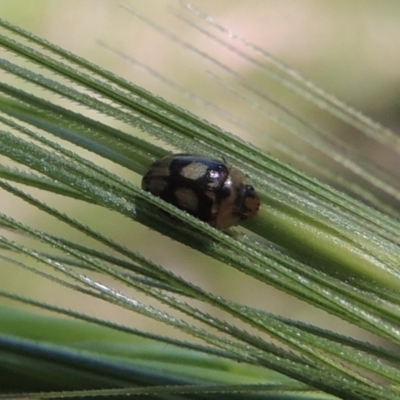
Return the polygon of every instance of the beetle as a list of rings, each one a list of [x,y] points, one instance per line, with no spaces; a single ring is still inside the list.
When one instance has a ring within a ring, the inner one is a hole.
[[[142,189],[183,210],[218,229],[226,229],[256,215],[260,205],[260,199],[252,185],[247,184],[245,175],[235,168],[228,166],[225,162],[199,155],[191,154],[173,154],[165,157],[153,163],[142,179]]]

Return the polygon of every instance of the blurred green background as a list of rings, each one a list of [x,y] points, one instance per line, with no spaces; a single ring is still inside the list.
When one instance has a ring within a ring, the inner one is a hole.
[[[245,91],[239,79],[156,31],[113,0],[1,0],[0,16],[38,35],[186,108],[282,158],[287,156],[270,143],[275,140],[345,176],[347,171],[303,141],[290,135],[239,97]],[[224,26],[267,51],[341,99],[394,130],[398,131],[400,100],[400,2],[393,0],[376,1],[312,0],[266,0],[218,0],[204,0],[193,3],[213,16]],[[162,237],[116,214],[77,202],[65,201],[56,196],[35,192],[37,196],[131,248],[214,292],[243,303],[348,334],[360,334],[357,329],[273,289],[264,286],[196,252]],[[373,160],[396,176],[400,161],[386,149],[382,148],[331,116],[291,94],[260,72],[256,66],[225,50],[193,27],[176,18],[176,14],[185,16],[202,27],[207,26],[184,11],[177,1],[138,2],[123,3],[162,26],[178,38],[216,58],[240,75],[247,82],[312,122],[320,124],[332,134],[355,147],[361,157]],[[98,316],[153,330],[159,329],[156,323],[126,312],[116,312],[115,307],[98,301],[88,302],[71,292],[10,266],[3,266],[1,274],[0,287],[94,314]],[[18,219],[55,234],[75,235],[49,218],[0,191],[2,210]],[[137,63],[141,63],[167,79],[213,104],[208,106],[158,79]],[[94,161],[135,182],[140,183],[141,177],[89,155]],[[229,121],[216,111],[217,106],[255,128],[250,130]],[[232,42],[256,60],[263,61],[262,57],[236,42]],[[307,170],[304,166],[289,158],[285,161]],[[228,41],[227,35],[222,35],[208,27],[209,31]],[[229,91],[219,84],[222,78]],[[0,74],[3,80],[11,79],[8,75]],[[132,129],[133,134],[143,134]]]

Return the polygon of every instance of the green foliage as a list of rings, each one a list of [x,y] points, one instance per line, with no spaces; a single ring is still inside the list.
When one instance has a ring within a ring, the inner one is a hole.
[[[0,82],[0,154],[5,157],[0,169],[0,188],[53,218],[53,223],[69,227],[70,231],[89,237],[96,247],[61,233],[50,233],[1,211],[0,223],[6,233],[0,237],[2,261],[16,270],[24,269],[48,279],[48,285],[60,285],[83,295],[146,317],[184,333],[185,340],[111,322],[6,290],[0,292],[1,298],[75,318],[66,320],[2,308],[0,315],[0,384],[3,393],[37,392],[37,398],[60,397],[59,390],[69,390],[63,396],[149,395],[163,397],[202,398],[222,395],[228,398],[321,399],[397,399],[400,379],[398,355],[383,348],[267,312],[253,308],[215,294],[159,265],[115,240],[42,200],[33,188],[119,214],[189,246],[267,285],[273,286],[395,344],[399,344],[399,221],[298,171],[256,147],[127,81],[2,20],[0,45],[19,59],[0,59],[0,68],[19,79],[16,84]],[[91,159],[92,155],[125,168],[137,175],[142,175],[151,162],[167,153],[166,147],[221,157],[250,176],[262,199],[262,208],[257,218],[245,224],[246,230],[219,231],[143,191],[139,187]],[[349,115],[358,127],[358,115],[345,108],[341,115],[331,101],[332,112],[338,116]],[[42,90],[70,102],[68,107],[43,95]],[[130,291],[144,293],[150,301],[137,300]],[[90,152],[90,156],[70,150],[71,144]],[[86,116],[80,110],[92,110],[102,119]],[[128,133],[125,126],[137,128],[146,135]],[[114,290],[109,278],[119,285]]]

